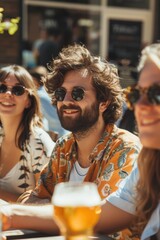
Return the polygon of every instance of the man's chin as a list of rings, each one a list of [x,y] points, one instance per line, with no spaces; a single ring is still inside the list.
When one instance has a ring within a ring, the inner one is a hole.
[[[62,120],[60,118],[61,125],[63,128],[69,131],[74,132],[72,131],[76,130],[77,126],[76,125],[78,124],[76,124],[78,120],[74,121],[73,120],[73,119],[67,117]]]
[[[75,131],[75,128],[73,128],[73,124],[71,127],[69,124],[65,124],[61,123],[61,126],[65,129],[71,132]]]
[[[68,124],[61,124],[63,128],[73,133],[74,134],[81,132],[81,130],[79,130],[78,126],[74,126],[72,123],[72,125]]]

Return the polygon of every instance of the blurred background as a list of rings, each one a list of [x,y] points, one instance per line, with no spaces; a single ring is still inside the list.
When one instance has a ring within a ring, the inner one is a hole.
[[[85,44],[92,53],[100,56],[114,63],[118,66],[121,79],[122,88],[130,85],[136,78],[136,66],[141,49],[146,45],[160,40],[160,30],[159,26],[160,20],[160,0],[55,0],[0,0],[0,8],[4,8],[3,15],[3,19],[0,20],[0,25],[6,21],[6,28],[0,35],[0,66],[17,63],[24,66],[29,69],[36,66],[46,64],[41,61],[41,55],[44,56],[45,47],[43,47],[39,53],[39,45],[45,42],[52,39],[57,50],[52,54],[55,58],[61,48],[75,42]],[[18,29],[14,34],[10,35],[7,29],[8,23],[10,19],[20,17],[18,24]]]

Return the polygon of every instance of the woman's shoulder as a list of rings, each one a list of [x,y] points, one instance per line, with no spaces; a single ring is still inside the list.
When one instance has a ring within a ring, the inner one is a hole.
[[[50,136],[43,128],[35,127],[32,131],[30,135],[29,144],[31,148],[35,150],[40,148],[40,147],[44,148],[44,149],[46,152],[48,156],[50,156],[52,152],[55,145],[55,143],[51,138]]]
[[[44,137],[49,137],[47,138],[51,140],[51,138],[48,132],[41,127],[36,127],[32,128],[32,131],[30,133],[30,137],[33,138],[38,138],[42,139]]]

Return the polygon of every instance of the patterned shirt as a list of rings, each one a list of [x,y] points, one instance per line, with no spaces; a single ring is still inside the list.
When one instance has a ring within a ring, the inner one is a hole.
[[[83,181],[95,182],[97,186],[102,199],[106,198],[106,197],[117,189],[121,181],[126,177],[127,177],[132,170],[135,162],[136,162],[138,154],[141,148],[141,144],[138,137],[131,133],[123,129],[121,129],[112,124],[108,124],[100,140],[91,153],[89,158],[91,163],[88,171]],[[51,199],[54,189],[55,185],[60,182],[64,182],[69,181],[71,171],[77,159],[77,153],[76,142],[73,134],[68,134],[58,139],[55,147],[50,161],[48,165],[42,170],[38,184],[32,194],[41,198],[47,198]],[[126,239],[127,240],[132,239],[130,230],[127,229],[114,235],[114,239],[122,240]]]
[[[90,155],[90,161],[91,163],[88,171],[83,181],[95,182],[97,184],[102,200],[117,189],[119,184],[131,171],[136,160],[141,147],[138,137],[127,131],[123,129],[118,128],[112,124],[107,125],[103,135],[95,147]],[[51,199],[54,189],[55,185],[60,182],[64,182],[69,181],[70,173],[72,168],[74,164],[77,159],[76,142],[74,137],[72,133],[59,138],[57,142],[53,151],[52,156],[48,165],[42,170],[40,178],[37,186],[35,189],[33,194],[41,198],[47,198]]]

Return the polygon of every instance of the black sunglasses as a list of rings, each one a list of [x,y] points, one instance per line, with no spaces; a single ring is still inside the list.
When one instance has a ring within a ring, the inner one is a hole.
[[[25,87],[21,85],[17,85],[12,87],[8,87],[4,84],[1,84],[0,87],[0,94],[3,93],[7,93],[5,92],[9,91],[13,94],[17,96],[19,96],[23,95],[26,89]]]
[[[160,86],[159,84],[155,84],[147,88],[142,88],[136,85],[131,87],[126,88],[124,91],[124,93],[128,107],[131,109],[133,109],[134,105],[137,103],[141,96],[141,95],[146,94],[147,98],[149,103],[155,105],[159,105],[160,103]]]
[[[83,88],[77,87],[78,88],[74,88],[71,93],[71,95],[73,99],[73,100],[77,101],[81,101],[84,97],[85,92]],[[54,95],[56,100],[59,101],[63,101],[67,92],[66,89],[65,89],[61,87],[59,89],[58,87],[55,91],[55,94]]]

